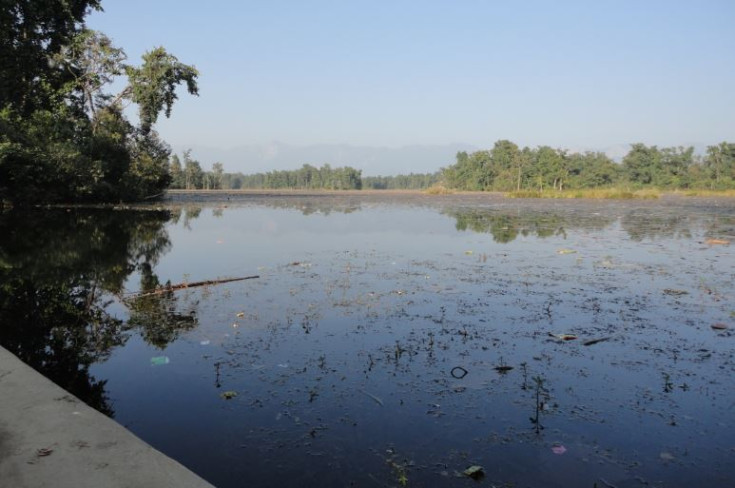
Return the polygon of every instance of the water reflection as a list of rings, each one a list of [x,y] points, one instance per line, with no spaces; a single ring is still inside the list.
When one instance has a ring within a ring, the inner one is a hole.
[[[680,238],[688,239],[692,238],[691,227],[696,224],[689,215],[675,215],[663,216],[631,212],[623,217],[621,224],[632,240],[638,242],[648,239],[653,240],[665,238]]]
[[[460,200],[402,203],[333,198],[262,198],[244,201],[178,202],[166,211],[56,210],[0,217],[0,341],[20,357],[100,410],[112,414],[111,396],[119,422],[218,486],[357,485],[466,486],[462,473],[469,465],[484,465],[488,484],[500,485],[592,487],[600,476],[621,487],[635,476],[666,482],[683,475],[705,476],[704,485],[733,476],[724,462],[731,446],[732,428],[718,424],[732,403],[731,300],[734,280],[729,267],[735,211],[721,206],[682,209],[668,205],[528,202],[472,205]],[[172,292],[165,277],[189,275],[194,281],[251,274],[257,267],[259,279]],[[167,359],[166,366],[151,368],[150,357]],[[680,473],[668,470],[671,459],[679,459]],[[702,246],[710,235],[721,242]]]
[[[462,209],[445,212],[456,219],[455,227],[459,231],[465,231],[469,230],[480,233],[490,233],[493,237],[495,242],[502,243],[509,243],[516,239],[519,235],[526,236],[532,235],[542,238],[554,236],[566,236],[566,230],[572,223],[558,215],[553,214],[505,213],[484,209]],[[611,219],[602,219],[600,226],[609,225]]]
[[[104,383],[89,376],[89,365],[108,358],[112,349],[125,343],[131,330],[137,330],[146,342],[162,349],[185,332],[197,326],[197,303],[190,303],[182,310],[173,291],[137,296],[126,295],[122,286],[132,274],[140,277],[139,289],[145,291],[164,287],[155,271],[159,259],[173,248],[165,226],[180,224],[187,228],[202,215],[203,205],[184,204],[165,210],[125,211],[67,209],[53,209],[21,214],[7,213],[0,216],[0,313],[0,343],[36,369],[98,409],[111,414],[104,392]],[[735,217],[726,215],[701,216],[634,208],[605,213],[587,212],[522,211],[497,208],[450,207],[438,210],[454,219],[456,230],[491,234],[496,243],[509,243],[520,237],[565,237],[574,230],[602,230],[620,220],[622,229],[636,242],[664,238],[692,238],[692,227],[703,226],[722,236],[723,229],[735,229]],[[271,208],[299,210],[305,216],[335,213],[348,214],[369,208],[351,198],[292,198],[260,198],[256,204]],[[125,305],[127,312],[126,320],[110,315],[108,307],[112,300]],[[233,209],[221,202],[212,208],[212,216],[218,218]]]
[[[729,225],[735,235],[735,218],[725,212],[705,215],[690,212],[691,208],[685,210],[674,205],[654,208],[632,204],[608,203],[598,204],[583,202],[571,210],[567,207],[559,206],[550,208],[521,206],[510,209],[504,206],[470,206],[450,200],[445,202],[426,200],[417,203],[435,208],[440,213],[454,218],[456,230],[491,234],[495,242],[505,244],[512,242],[518,238],[531,236],[539,238],[560,237],[565,238],[568,232],[576,230],[600,231],[620,221],[622,229],[636,242],[666,238],[692,238],[692,228],[704,225],[712,227],[718,235],[722,234],[723,226]],[[276,197],[266,195],[238,200],[203,202],[204,206],[214,206],[211,210],[213,216],[218,218],[242,204],[255,203],[258,207],[298,210],[304,216],[318,215],[327,216],[335,213],[348,215],[357,212],[368,211],[384,201],[338,196],[280,195]],[[202,206],[188,204],[177,208],[173,212],[174,223],[182,217],[185,228],[190,229],[189,222],[201,216]]]
[[[125,344],[132,329],[137,329],[146,340],[161,348],[177,337],[179,331],[196,326],[196,316],[176,312],[176,298],[170,293],[140,298],[124,297],[123,284],[134,271],[141,276],[141,290],[155,289],[161,284],[153,271],[160,257],[172,248],[164,226],[171,216],[168,211],[143,211],[71,210],[54,209],[21,214],[9,213],[0,216],[0,317],[0,344],[31,366],[93,407],[109,415],[114,414],[105,392],[105,381],[96,379],[89,374],[90,365],[107,359],[114,348]],[[109,304],[120,299],[131,308],[130,320],[126,322],[108,313]]]

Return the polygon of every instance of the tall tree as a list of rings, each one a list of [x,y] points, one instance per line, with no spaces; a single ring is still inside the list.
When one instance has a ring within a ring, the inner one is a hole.
[[[171,157],[169,164],[169,169],[172,181],[171,184],[171,188],[180,189],[185,188],[185,180],[182,166],[178,155],[174,154]]]
[[[626,176],[629,182],[645,185],[651,184],[654,180],[655,174],[660,170],[661,158],[661,154],[656,146],[647,146],[641,143],[635,143],[623,159],[623,167],[625,170]]]
[[[223,178],[224,170],[223,164],[219,162],[215,162],[212,167],[211,176],[212,180],[211,189],[222,189]]]
[[[144,54],[142,66],[127,65],[124,51],[114,46],[104,34],[83,29],[83,19],[91,8],[99,8],[99,1],[47,0],[9,2],[2,0],[0,11],[0,133],[0,200],[16,203],[38,201],[133,200],[159,194],[169,184],[168,165],[169,148],[152,128],[161,112],[169,116],[176,97],[176,87],[184,83],[191,94],[198,94],[196,69],[180,62],[161,47]],[[139,125],[131,124],[124,115],[124,104],[130,102],[137,103],[140,115]],[[119,94],[109,93],[114,80],[124,74],[128,76],[128,83]]]
[[[184,166],[185,188],[188,189],[199,189],[203,187],[204,173],[199,162],[191,158],[191,149],[185,151],[183,156],[184,160]]]
[[[72,41],[74,36],[82,30],[85,16],[92,10],[100,10],[100,0],[1,0],[0,5],[0,81],[0,109],[8,107],[26,116],[37,109],[47,109],[52,103],[57,91],[69,80],[69,73],[59,69],[48,62]]]
[[[710,188],[715,189],[730,187],[735,183],[735,143],[722,142],[718,145],[707,147],[707,153],[704,162],[704,166],[709,183]]]
[[[139,109],[141,131],[146,135],[158,119],[159,114],[163,111],[166,117],[170,117],[173,104],[177,97],[176,88],[180,83],[185,83],[189,94],[198,95],[198,86],[196,80],[199,72],[192,66],[186,65],[178,61],[176,57],[166,52],[165,48],[159,47],[143,55],[143,65],[139,67],[126,66],[126,72],[130,81],[127,96],[138,105]]]

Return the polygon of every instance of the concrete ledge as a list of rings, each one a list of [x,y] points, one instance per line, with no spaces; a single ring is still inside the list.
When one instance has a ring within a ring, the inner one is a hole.
[[[159,488],[170,487],[203,488],[213,486],[180,464],[151,447],[113,420],[91,408],[26,365],[4,348],[0,347],[0,486],[19,488],[151,487]]]

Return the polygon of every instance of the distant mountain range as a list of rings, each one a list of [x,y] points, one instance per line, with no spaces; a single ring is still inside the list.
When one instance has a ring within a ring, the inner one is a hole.
[[[444,167],[454,164],[456,153],[460,151],[472,152],[483,149],[466,143],[454,143],[439,145],[411,145],[399,147],[386,147],[358,146],[346,144],[320,144],[299,146],[276,142],[266,144],[252,145],[244,145],[226,149],[203,146],[174,146],[174,151],[180,154],[186,149],[192,149],[192,157],[200,162],[204,170],[209,170],[214,162],[221,162],[226,172],[250,174],[278,170],[290,170],[299,168],[306,163],[317,167],[327,163],[333,167],[348,166],[362,170],[363,176],[384,176],[414,173],[433,173]],[[614,160],[620,162],[630,148],[630,144],[620,144],[601,149],[585,148],[569,148],[570,152],[601,151]],[[695,153],[704,154],[706,145],[697,143],[695,147]],[[493,145],[489,144],[487,150]]]

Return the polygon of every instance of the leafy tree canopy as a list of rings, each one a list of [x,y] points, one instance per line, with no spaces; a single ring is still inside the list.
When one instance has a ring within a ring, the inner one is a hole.
[[[140,65],[128,64],[124,50],[116,46],[103,33],[85,29],[83,19],[91,10],[101,8],[98,1],[47,0],[11,2],[0,0],[0,168],[0,201],[18,204],[35,202],[136,200],[159,195],[171,182],[168,165],[170,147],[156,135],[154,126],[161,112],[168,117],[177,98],[176,88],[183,84],[190,94],[198,94],[197,69],[183,63],[160,46],[144,54]],[[137,123],[129,121],[123,113],[128,103],[137,104],[139,115]],[[122,76],[128,79],[122,92],[110,93],[113,81]]]

